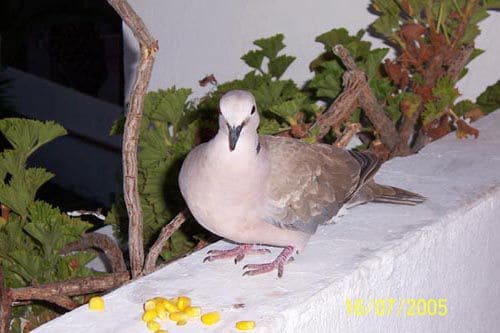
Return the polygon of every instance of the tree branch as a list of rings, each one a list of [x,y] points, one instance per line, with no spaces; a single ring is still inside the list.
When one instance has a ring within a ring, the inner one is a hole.
[[[336,128],[340,127],[340,124],[350,116],[357,106],[357,100],[361,91],[360,87],[362,86],[365,79],[364,72],[357,70],[355,71],[346,71],[343,76],[344,90],[335,100],[326,111],[317,118],[316,122],[312,125],[311,129],[315,127],[319,127],[319,133],[317,136],[319,139],[325,136],[329,131],[331,127]]]
[[[0,268],[0,333],[9,333],[10,323],[11,308],[12,300],[12,296],[9,289],[6,287],[2,270]]]
[[[138,41],[140,48],[140,61],[138,67],[137,76],[132,89],[129,99],[129,107],[124,130],[122,159],[123,157],[123,167],[124,197],[129,219],[129,252],[132,277],[140,277],[144,263],[143,229],[142,212],[139,195],[138,182],[137,150],[140,126],[142,118],[144,98],[151,76],[155,58],[155,54],[158,49],[158,42],[153,38],[142,20],[125,0],[106,0],[116,11],[131,30]]]
[[[358,69],[353,58],[345,47],[339,44],[334,47],[333,51],[342,61],[348,70],[363,73],[363,79],[359,87],[358,97],[357,99],[360,106],[365,112],[367,117],[369,118],[375,129],[380,136],[382,142],[389,151],[393,151],[398,143],[398,134],[394,124],[385,112],[383,107],[379,103],[368,84],[366,76],[362,71]]]
[[[360,131],[361,127],[362,127],[360,123],[352,123],[348,125],[347,125],[341,137],[336,140],[335,145],[340,148],[345,148],[349,143],[353,137],[355,135]]]
[[[129,272],[122,272],[101,276],[97,276],[75,279],[61,282],[53,283],[37,286],[33,286],[21,288],[10,289],[12,302],[17,301],[25,301],[40,300],[49,302],[60,306],[67,309],[74,309],[77,305],[68,297],[83,295],[96,292],[106,291],[121,285],[130,279]]]
[[[468,62],[471,55],[474,50],[474,45],[463,45],[460,49],[456,55],[452,59],[449,64],[447,71],[447,75],[451,80],[456,81],[459,77],[461,72]]]
[[[145,262],[144,271],[145,274],[149,274],[155,270],[156,264],[158,257],[166,243],[171,236],[186,220],[189,216],[187,209],[176,215],[172,221],[163,227],[157,239],[153,245],[150,249]]]
[[[103,252],[109,260],[111,265],[112,272],[123,272],[127,271],[127,269],[123,255],[123,253],[117,244],[109,237],[105,235],[97,233],[89,233],[82,236],[80,240],[69,244],[65,246],[61,253],[62,254],[66,254],[70,252],[79,251],[90,249],[97,249]]]

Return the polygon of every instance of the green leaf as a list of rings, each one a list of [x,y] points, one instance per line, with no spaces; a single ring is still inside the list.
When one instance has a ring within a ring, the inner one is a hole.
[[[300,95],[295,98],[281,103],[273,106],[270,109],[270,111],[282,118],[284,120],[290,122],[290,119],[294,117],[300,110],[306,98],[306,95]]]
[[[476,102],[480,107],[483,113],[487,114],[496,110],[500,109],[500,80],[495,83],[495,84],[488,86],[484,92],[477,98]]]
[[[257,70],[261,70],[262,63],[265,55],[263,51],[259,50],[251,50],[241,57],[241,58],[248,66]]]
[[[126,118],[124,115],[122,115],[114,121],[110,130],[109,135],[121,135],[124,133],[124,129]]]
[[[269,73],[274,77],[278,79],[281,77],[290,65],[295,59],[295,57],[286,55],[282,55],[280,56],[270,60],[268,64]]]
[[[382,15],[371,24],[371,27],[379,34],[385,37],[389,37],[393,36],[395,31],[399,28],[399,21],[397,16]]]
[[[455,104],[454,108],[453,106],[453,110],[458,116],[462,117],[469,111],[475,108],[478,108],[479,106],[471,101],[469,100],[463,100]]]
[[[61,126],[51,121],[43,122],[35,120],[16,118],[6,118],[0,120],[0,130],[11,144],[14,149],[18,149],[26,153],[28,156],[43,145],[56,138],[67,134],[66,130]]]
[[[309,87],[315,90],[317,97],[325,97],[333,99],[337,97],[342,90],[342,77],[344,70],[337,61],[328,61],[321,65],[318,72],[314,77],[309,84]]]
[[[315,41],[323,44],[326,50],[330,51],[335,45],[339,44],[346,45],[350,43],[355,40],[359,40],[359,38],[350,36],[348,32],[345,28],[339,28],[337,29],[333,29],[316,37]]]
[[[483,3],[486,9],[500,9],[500,0],[484,0]]]
[[[263,118],[260,123],[259,130],[259,134],[262,135],[272,135],[289,129],[289,127],[287,126],[281,126],[279,122],[275,119]]]
[[[389,51],[389,49],[385,48],[379,48],[373,50],[369,52],[367,56],[366,61],[361,68],[364,69],[367,76],[369,80],[371,79],[379,73],[382,62],[382,61]]]
[[[259,39],[254,41],[254,44],[262,49],[262,53],[271,60],[275,58],[280,51],[285,48],[285,44],[283,42],[284,38],[284,34],[277,34],[271,37]]]

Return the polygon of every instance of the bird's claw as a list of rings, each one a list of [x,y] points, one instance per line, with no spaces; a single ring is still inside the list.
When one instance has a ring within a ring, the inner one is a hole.
[[[245,258],[245,254],[263,254],[270,253],[270,250],[266,249],[252,249],[253,245],[249,244],[242,244],[232,249],[224,250],[211,250],[207,252],[208,256],[203,259],[203,263],[216,260],[234,257],[234,263],[236,264]]]
[[[289,246],[285,248],[275,260],[269,263],[259,264],[248,264],[243,267],[244,272],[242,276],[249,276],[261,274],[269,272],[277,269],[279,278],[283,277],[284,266],[285,264],[294,260],[295,259],[291,256],[293,252],[293,247]]]

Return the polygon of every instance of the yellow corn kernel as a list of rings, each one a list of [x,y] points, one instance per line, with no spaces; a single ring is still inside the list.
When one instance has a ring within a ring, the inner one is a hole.
[[[96,296],[97,297],[92,297],[89,301],[89,309],[95,311],[100,311],[104,310],[105,306],[104,301],[102,297]]]
[[[144,310],[146,311],[150,310],[154,310],[156,306],[156,302],[152,299],[149,300],[144,303]]]
[[[165,309],[165,310],[171,314],[177,312],[179,312],[179,310],[176,305],[172,304],[171,302],[167,301],[168,302],[163,302],[163,304],[162,304]]]
[[[160,330],[161,327],[159,323],[153,320],[147,322],[147,328],[152,331],[155,332],[159,330]]]
[[[168,299],[164,297],[155,297],[151,300],[155,301],[156,304],[163,303],[161,302],[168,301]]]
[[[239,330],[249,330],[254,329],[256,325],[255,322],[256,321],[238,321],[235,326]]]
[[[159,318],[161,320],[166,320],[168,316],[167,311],[164,309],[159,309],[155,310],[157,313],[157,318]]]
[[[155,331],[155,333],[170,333],[166,330],[164,330],[160,329],[160,330]]]
[[[177,322],[182,321],[186,321],[188,320],[188,316],[186,313],[182,312],[178,311],[180,312],[175,312],[170,314],[169,318],[173,321]]]
[[[189,306],[183,311],[190,317],[197,317],[201,315],[201,308],[198,306]]]
[[[178,306],[179,310],[184,311],[187,307],[191,305],[191,300],[189,297],[183,296],[179,296],[177,299],[177,308]]]
[[[174,297],[176,298],[172,298],[168,300],[169,302],[175,305],[176,305],[178,301],[178,297]]]
[[[181,320],[176,322],[177,326],[183,326],[187,324],[187,321],[185,320]]]
[[[142,320],[147,323],[148,322],[153,320],[156,319],[157,315],[157,312],[154,310],[148,310],[146,311],[145,311],[142,317]]]
[[[212,325],[217,323],[220,319],[220,313],[215,311],[216,312],[211,312],[203,314],[201,317],[201,321],[206,325]]]

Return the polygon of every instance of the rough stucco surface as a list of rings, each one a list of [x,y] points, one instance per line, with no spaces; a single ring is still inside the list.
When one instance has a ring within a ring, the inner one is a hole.
[[[149,90],[165,89],[173,85],[192,88],[195,96],[200,97],[210,90],[199,86],[198,81],[206,75],[214,73],[219,82],[240,78],[250,70],[239,57],[255,47],[252,43],[255,39],[272,36],[277,33],[284,33],[287,47],[283,52],[298,57],[283,76],[295,80],[300,84],[311,78],[308,64],[322,52],[324,46],[314,41],[317,36],[334,28],[346,27],[352,35],[365,28],[377,18],[367,10],[370,0],[272,0],[213,0],[209,1],[199,0],[129,0],[129,2],[144,20],[154,37],[159,41],[160,49],[157,56]],[[496,43],[500,18],[500,12],[489,11],[491,16],[480,24],[482,32],[476,42],[477,47],[486,51],[468,66],[470,70],[465,78],[460,81],[459,86],[464,97],[475,99],[487,86],[496,82],[500,76],[500,67],[497,60],[500,50],[500,44]],[[130,30],[124,26],[124,44],[126,91],[130,90],[138,59],[138,49],[137,44]],[[366,34],[364,39],[373,42],[375,47],[386,47],[381,41]]]
[[[500,268],[500,228],[498,224],[500,209],[500,166],[499,147],[500,111],[475,123],[481,131],[480,139],[457,140],[453,133],[423,149],[418,155],[395,159],[385,164],[376,177],[378,181],[416,191],[429,198],[424,204],[413,207],[378,204],[368,204],[354,208],[335,225],[321,227],[302,254],[286,267],[284,277],[279,279],[273,274],[251,277],[242,277],[242,264],[234,265],[231,261],[203,264],[204,250],[176,262],[150,275],[127,285],[105,296],[106,309],[103,313],[91,312],[83,306],[41,327],[33,332],[148,332],[141,320],[142,302],[154,296],[188,295],[205,311],[220,310],[223,320],[215,327],[205,328],[196,320],[183,327],[176,327],[170,322],[162,324],[170,332],[233,332],[235,320],[254,319],[258,326],[257,332],[489,332],[500,326],[500,286],[497,282]],[[448,314],[444,317],[395,315],[379,317],[373,313],[365,316],[346,315],[346,298],[363,298],[367,303],[372,299],[447,298]],[[262,257],[248,256],[243,263],[254,263],[272,259],[277,250],[271,255]],[[230,244],[221,241],[206,249],[230,247]],[[235,309],[233,304],[245,303],[245,308]]]

